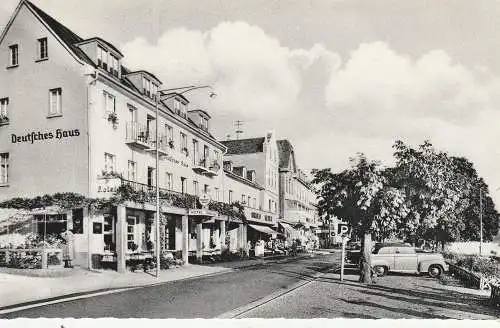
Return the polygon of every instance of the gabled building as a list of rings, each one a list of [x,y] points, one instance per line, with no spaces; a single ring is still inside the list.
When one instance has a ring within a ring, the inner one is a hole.
[[[239,229],[238,247],[244,246],[245,240],[239,227],[244,223],[213,210],[199,209],[198,196],[208,194],[214,203],[230,203],[229,194],[225,191],[221,159],[227,148],[210,134],[210,115],[202,109],[190,109],[189,99],[182,93],[170,93],[158,100],[158,91],[165,86],[151,71],[129,69],[122,64],[123,54],[111,43],[98,37],[83,38],[28,1],[22,0],[0,36],[0,200],[16,197],[30,197],[59,192],[74,192],[92,198],[108,198],[114,195],[119,187],[126,186],[134,192],[152,192],[159,186],[162,198],[169,201],[161,207],[161,245],[164,252],[181,253],[185,261],[190,253],[199,258],[207,251],[220,248],[225,242],[226,230]],[[88,208],[76,209],[65,214],[66,227],[75,229],[76,264],[86,265],[92,255],[101,256],[102,260],[116,263],[118,271],[124,271],[126,261],[131,254],[151,252],[155,245],[154,233],[156,221],[154,204],[128,201],[105,213],[89,213]],[[273,188],[265,198],[277,203],[277,162],[276,158]],[[160,159],[158,168],[155,160],[157,151]],[[273,156],[278,157],[275,145]]]
[[[261,238],[261,234],[270,235],[276,235],[276,231],[271,228],[277,226],[279,211],[278,207],[279,201],[279,180],[278,169],[279,165],[278,150],[274,132],[269,132],[263,137],[244,139],[220,141],[222,144],[227,147],[227,151],[224,156],[224,170],[229,177],[236,175],[237,176],[251,181],[261,188],[258,198],[253,195],[249,200],[247,194],[242,192],[241,195],[236,195],[236,197],[241,197],[241,201],[250,202],[250,217],[247,218],[251,225],[251,230],[246,233],[251,242]],[[233,192],[228,184],[228,192]]]
[[[295,151],[292,144],[287,139],[277,141],[279,156],[279,220],[285,231],[293,235],[297,233],[293,230],[302,230],[302,232],[314,232],[318,226],[318,219],[316,203],[316,194],[306,175],[297,165],[295,157]]]

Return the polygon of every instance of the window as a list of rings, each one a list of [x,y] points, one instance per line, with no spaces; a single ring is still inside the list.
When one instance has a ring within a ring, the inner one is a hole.
[[[220,201],[220,192],[219,188],[215,188],[215,199],[216,201]]]
[[[9,98],[4,98],[0,99],[0,125],[7,124],[9,121],[8,114],[8,110]]]
[[[137,122],[137,110],[134,106],[130,105],[128,105],[129,112],[130,122],[131,123],[133,124]]]
[[[63,114],[62,113],[62,90],[61,88],[57,88],[55,89],[51,89],[49,92],[49,104],[50,102],[49,109],[49,116],[54,116]]]
[[[246,204],[246,197],[243,193],[241,197],[241,202],[242,204]]]
[[[98,66],[102,68],[107,71],[108,69],[108,52],[104,49],[102,47],[98,47],[98,52],[97,56],[98,62]]]
[[[152,95],[152,88],[151,81],[144,77],[142,79],[143,89],[143,93],[149,97],[153,96]]]
[[[181,191],[183,194],[186,193],[186,189],[187,179],[185,177],[181,177]]]
[[[253,208],[257,208],[256,202],[256,198],[253,198],[252,205]]]
[[[203,156],[203,166],[207,167],[208,162],[209,158],[209,147],[206,145],[204,145]]]
[[[151,167],[148,167],[147,170],[147,184],[149,187],[153,187],[154,185],[155,176],[154,172],[155,168]]]
[[[192,153],[193,161],[193,165],[196,166],[197,166],[201,163],[198,163],[198,154],[199,152],[198,141],[195,139],[192,140],[193,144],[193,155]]]
[[[180,112],[181,104],[179,100],[175,99],[174,100],[173,102],[174,106],[174,112],[178,114],[180,114]]]
[[[208,129],[208,121],[205,117],[201,116],[200,117],[200,127],[205,130],[207,131]]]
[[[272,202],[269,198],[268,203],[268,207],[269,213],[272,209]]]
[[[111,74],[117,77],[119,77],[119,62],[117,58],[113,55],[110,54],[109,56],[110,60],[109,67]]]
[[[136,218],[130,215],[127,219],[127,249],[133,251],[135,251],[137,247],[136,243],[135,232]]]
[[[168,190],[172,190],[173,188],[173,177],[172,173],[166,172],[166,187]]]
[[[38,59],[44,59],[48,58],[48,43],[47,38],[40,38],[42,39],[38,39]]]
[[[204,186],[204,193],[208,194],[209,192],[209,186],[210,185],[206,184]]]
[[[187,135],[182,132],[180,132],[180,137],[181,151],[183,151],[187,153]]]
[[[114,113],[115,111],[115,97],[112,95],[106,92],[103,92],[104,100],[104,108],[107,114],[108,113]]]
[[[9,66],[16,66],[19,64],[19,60],[18,45],[16,44],[14,45],[9,46]]]
[[[105,153],[105,162],[104,171],[107,173],[115,172],[115,155],[109,153]]]
[[[251,198],[249,195],[247,198],[247,206],[250,206],[251,204]]]
[[[229,190],[229,197],[228,202],[230,205],[233,201],[233,191],[231,190]]]
[[[129,160],[128,163],[128,180],[132,181],[136,181],[136,162],[134,161]]]
[[[9,153],[0,153],[0,185],[2,184],[4,185],[8,183],[8,179],[9,175],[8,176],[9,164]]]
[[[193,181],[193,194],[197,196],[199,195],[199,185],[197,181]]]
[[[169,141],[173,141],[173,130],[172,126],[168,125],[165,125],[166,136],[168,140]]]

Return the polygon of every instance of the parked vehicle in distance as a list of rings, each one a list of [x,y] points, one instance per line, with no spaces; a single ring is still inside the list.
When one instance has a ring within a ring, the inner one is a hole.
[[[362,251],[361,248],[361,243],[356,241],[355,245],[353,242],[353,247],[346,252],[346,256],[345,259],[347,263],[355,264],[359,264],[361,256]],[[394,243],[375,243],[375,244],[372,248],[372,253],[379,249],[382,245],[389,246],[411,246],[410,244],[404,243],[392,242]],[[346,249],[348,249],[347,246]]]
[[[377,275],[382,276],[386,274],[390,271],[397,272],[416,273],[420,274],[427,273],[432,277],[439,277],[443,272],[448,271],[448,267],[441,253],[432,253],[418,250],[407,244],[377,244],[374,249],[371,258],[371,265]]]

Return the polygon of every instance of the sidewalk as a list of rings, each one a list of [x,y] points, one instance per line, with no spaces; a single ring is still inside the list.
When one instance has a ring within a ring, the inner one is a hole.
[[[251,266],[262,265],[266,263],[293,261],[302,258],[311,256],[305,253],[294,258],[284,256],[262,259],[254,259],[221,263],[204,264],[198,265],[192,264],[160,271],[159,279],[154,276],[155,270],[146,273],[139,271],[122,274],[109,270],[98,271],[96,270],[90,271],[78,268],[70,269],[59,269],[47,272],[40,270],[25,273],[25,275],[15,274],[5,272],[15,272],[15,270],[6,270],[0,271],[0,309],[18,304],[32,302],[65,296],[106,290],[146,286],[173,281],[223,273]],[[49,275],[43,278],[42,274]]]

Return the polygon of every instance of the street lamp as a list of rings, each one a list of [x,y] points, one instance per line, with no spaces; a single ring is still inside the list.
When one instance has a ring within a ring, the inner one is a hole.
[[[156,278],[158,278],[160,274],[160,254],[161,250],[160,239],[160,208],[159,185],[159,115],[159,102],[162,100],[164,101],[172,98],[179,95],[189,92],[193,90],[206,88],[210,89],[210,98],[214,98],[217,96],[210,85],[195,86],[189,86],[176,88],[157,90],[155,97],[155,118],[156,122],[155,135],[155,162],[156,172],[155,176],[156,184],[156,231]],[[163,99],[159,99],[166,94],[174,91],[180,91],[170,96]]]

